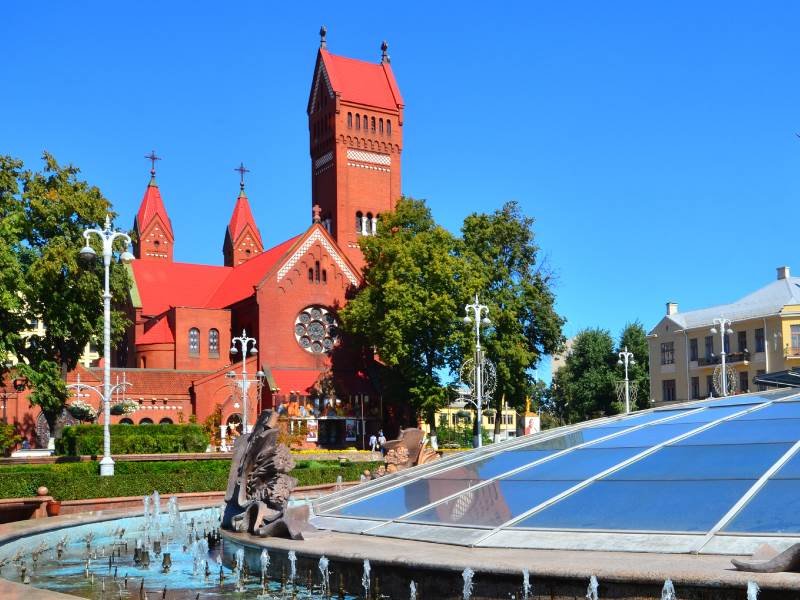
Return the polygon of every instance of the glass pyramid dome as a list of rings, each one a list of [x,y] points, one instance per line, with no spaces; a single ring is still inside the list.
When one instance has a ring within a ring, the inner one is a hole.
[[[312,524],[321,529],[469,546],[486,547],[748,554],[764,542],[782,550],[800,539],[800,390],[784,389],[674,405],[562,427],[488,446],[400,472],[318,499],[312,506]]]

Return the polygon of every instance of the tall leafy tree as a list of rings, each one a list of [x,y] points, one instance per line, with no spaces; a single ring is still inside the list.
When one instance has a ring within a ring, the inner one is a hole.
[[[597,416],[617,413],[621,409],[617,403],[614,386],[617,356],[613,339],[607,330],[596,328],[589,328],[578,333],[573,342],[572,348],[566,358],[565,365],[556,372],[552,386],[553,411],[562,419],[570,423],[581,421]]]
[[[102,306],[103,270],[100,261],[87,265],[79,263],[78,252],[84,243],[82,233],[88,227],[101,227],[111,207],[98,188],[79,178],[79,169],[71,165],[61,166],[51,154],[45,152],[43,171],[26,170],[20,160],[0,155],[0,323],[0,354],[5,357],[13,354],[21,361],[18,370],[28,378],[32,389],[31,402],[41,407],[52,432],[68,394],[64,382],[66,372],[75,367],[87,342],[102,330]],[[117,299],[124,298],[128,288],[127,273],[121,266],[114,264],[111,279],[112,294]],[[114,339],[119,339],[127,324],[125,314],[115,310],[112,317]],[[46,328],[43,335],[23,336],[19,333],[35,320],[41,320]],[[0,375],[5,375],[10,366],[2,359]],[[101,254],[98,241],[94,239],[95,249]]]
[[[629,366],[628,372],[629,380],[635,383],[638,390],[636,404],[631,409],[643,409],[649,407],[649,391],[650,387],[649,370],[649,354],[645,328],[639,320],[627,324],[621,331],[617,352],[621,351],[626,347],[634,356],[635,364]],[[624,366],[618,366],[617,373],[620,379],[624,378]]]
[[[494,395],[495,408],[500,415],[503,400],[518,410],[523,408],[533,379],[533,372],[542,355],[551,354],[559,349],[563,343],[562,327],[565,320],[555,312],[551,275],[538,259],[539,252],[533,229],[534,220],[524,215],[517,202],[509,202],[493,213],[468,215],[463,224],[460,251],[472,276],[470,292],[480,292],[480,300],[489,307],[492,324],[487,330],[483,342],[488,357],[495,363],[497,371],[497,388]],[[495,435],[500,431],[501,419],[495,419]],[[468,336],[469,343],[474,345],[474,336]]]
[[[403,198],[398,203],[394,212],[381,215],[377,236],[363,236],[360,241],[366,264],[364,271],[365,285],[343,310],[340,316],[345,330],[360,337],[377,352],[381,360],[391,371],[385,382],[390,388],[387,392],[396,397],[409,398],[415,408],[424,414],[435,431],[435,410],[447,402],[447,390],[441,380],[465,335],[458,316],[464,296],[464,263],[456,254],[457,241],[452,234],[436,224],[425,201]]]

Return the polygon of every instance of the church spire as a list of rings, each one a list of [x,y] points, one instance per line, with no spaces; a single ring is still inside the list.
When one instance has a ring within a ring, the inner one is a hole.
[[[173,254],[174,236],[170,220],[155,178],[155,162],[162,159],[152,151],[146,158],[151,161],[151,177],[142,200],[134,222],[134,229],[136,236],[136,240],[134,244],[134,254],[137,259],[157,259],[173,261]]]
[[[224,262],[225,266],[236,266],[242,263],[263,251],[263,243],[258,229],[255,223],[245,190],[244,175],[250,171],[241,163],[235,170],[240,173],[240,191],[231,218],[227,227],[223,246]]]

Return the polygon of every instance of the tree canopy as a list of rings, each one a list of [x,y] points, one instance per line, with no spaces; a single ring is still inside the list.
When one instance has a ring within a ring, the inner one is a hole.
[[[538,249],[534,243],[533,220],[522,215],[517,204],[511,202],[492,214],[472,214],[465,219],[460,239],[436,224],[425,201],[401,198],[394,212],[382,215],[376,236],[362,236],[360,243],[365,258],[364,285],[341,313],[343,326],[349,332],[364,339],[367,345],[373,347],[388,369],[392,390],[383,390],[398,397],[407,397],[435,429],[434,412],[449,400],[443,379],[457,368],[474,349],[474,334],[463,322],[464,307],[478,292],[481,302],[488,305],[492,324],[481,332],[487,355],[498,366],[498,387],[494,397],[498,404],[504,399],[513,406],[521,407],[529,390],[533,371],[541,355],[557,349],[562,342],[561,329],[564,320],[555,313],[549,275],[536,262]]]
[[[84,244],[83,230],[101,227],[112,206],[98,188],[79,178],[79,169],[71,165],[61,166],[52,155],[44,153],[44,168],[40,171],[27,170],[21,161],[8,156],[0,156],[0,323],[0,358],[0,378],[9,370],[8,357],[15,356],[21,362],[17,369],[27,377],[32,388],[31,402],[41,407],[53,431],[55,420],[68,396],[63,379],[66,371],[74,368],[87,342],[102,330],[102,309],[103,269],[100,261],[89,265],[79,264],[78,252]],[[112,295],[119,300],[128,292],[127,272],[116,263],[111,270]],[[128,323],[124,313],[115,310],[112,319],[114,337],[118,340]],[[41,321],[45,328],[43,335],[21,335],[34,321]],[[101,256],[99,241],[95,239],[92,244]]]

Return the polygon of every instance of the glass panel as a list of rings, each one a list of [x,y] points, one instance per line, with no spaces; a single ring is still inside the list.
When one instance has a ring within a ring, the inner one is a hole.
[[[736,503],[752,484],[753,480],[701,481],[665,481],[653,482],[631,481],[604,481],[596,482],[517,524],[521,527],[561,528],[613,530],[668,531],[706,532]]]
[[[724,422],[681,441],[676,445],[734,444],[772,443],[783,442],[794,442],[800,439],[800,419],[784,419],[786,420],[732,421]]]
[[[407,520],[412,521],[495,527],[523,513],[538,504],[579,483],[578,481],[538,481],[534,483],[527,481],[498,480],[482,487],[467,491],[453,499],[411,517]]]
[[[607,480],[634,480],[757,479],[790,448],[791,444],[779,444],[724,445],[714,446],[668,446],[606,477]]]
[[[696,424],[670,424],[652,425],[639,430],[629,432],[618,437],[594,444],[592,448],[613,447],[649,447],[668,440],[692,430],[699,426]]]
[[[708,400],[702,402],[692,403],[692,406],[725,406],[751,404],[757,404],[781,399],[798,393],[799,390],[792,388],[756,394],[738,395],[725,398],[716,398]]]
[[[699,428],[701,423],[707,423],[724,418],[747,409],[747,406],[733,406],[729,407],[713,407],[702,410],[676,418],[672,423],[697,423]]]
[[[800,479],[800,453],[797,453],[784,464],[776,474],[771,477],[771,480],[778,479]]]
[[[428,479],[464,479],[475,482],[491,478],[498,475],[536,461],[554,453],[557,450],[531,450],[527,449],[512,450],[472,463],[462,464],[443,472],[434,475]]]
[[[800,418],[800,402],[782,402],[767,406],[764,408],[747,414],[737,418],[736,420],[748,420],[777,419],[786,418],[795,419]]]
[[[674,416],[678,414],[688,412],[687,408],[680,410],[659,410],[644,414],[625,417],[612,421],[608,421],[592,427],[631,427]]]
[[[781,480],[770,480],[746,506],[740,511],[723,531],[728,532],[779,533],[800,533],[800,520],[797,515],[797,507],[800,503],[800,481],[787,479]]]
[[[577,450],[520,472],[508,478],[510,480],[530,481],[543,479],[552,480],[583,480],[593,476],[621,462],[642,451],[642,448],[599,448],[591,447]]]
[[[426,480],[418,480],[401,487],[392,489],[326,513],[328,515],[337,515],[385,519],[392,519],[419,508],[453,493],[466,489],[469,485],[468,480],[437,480],[432,484]]]

